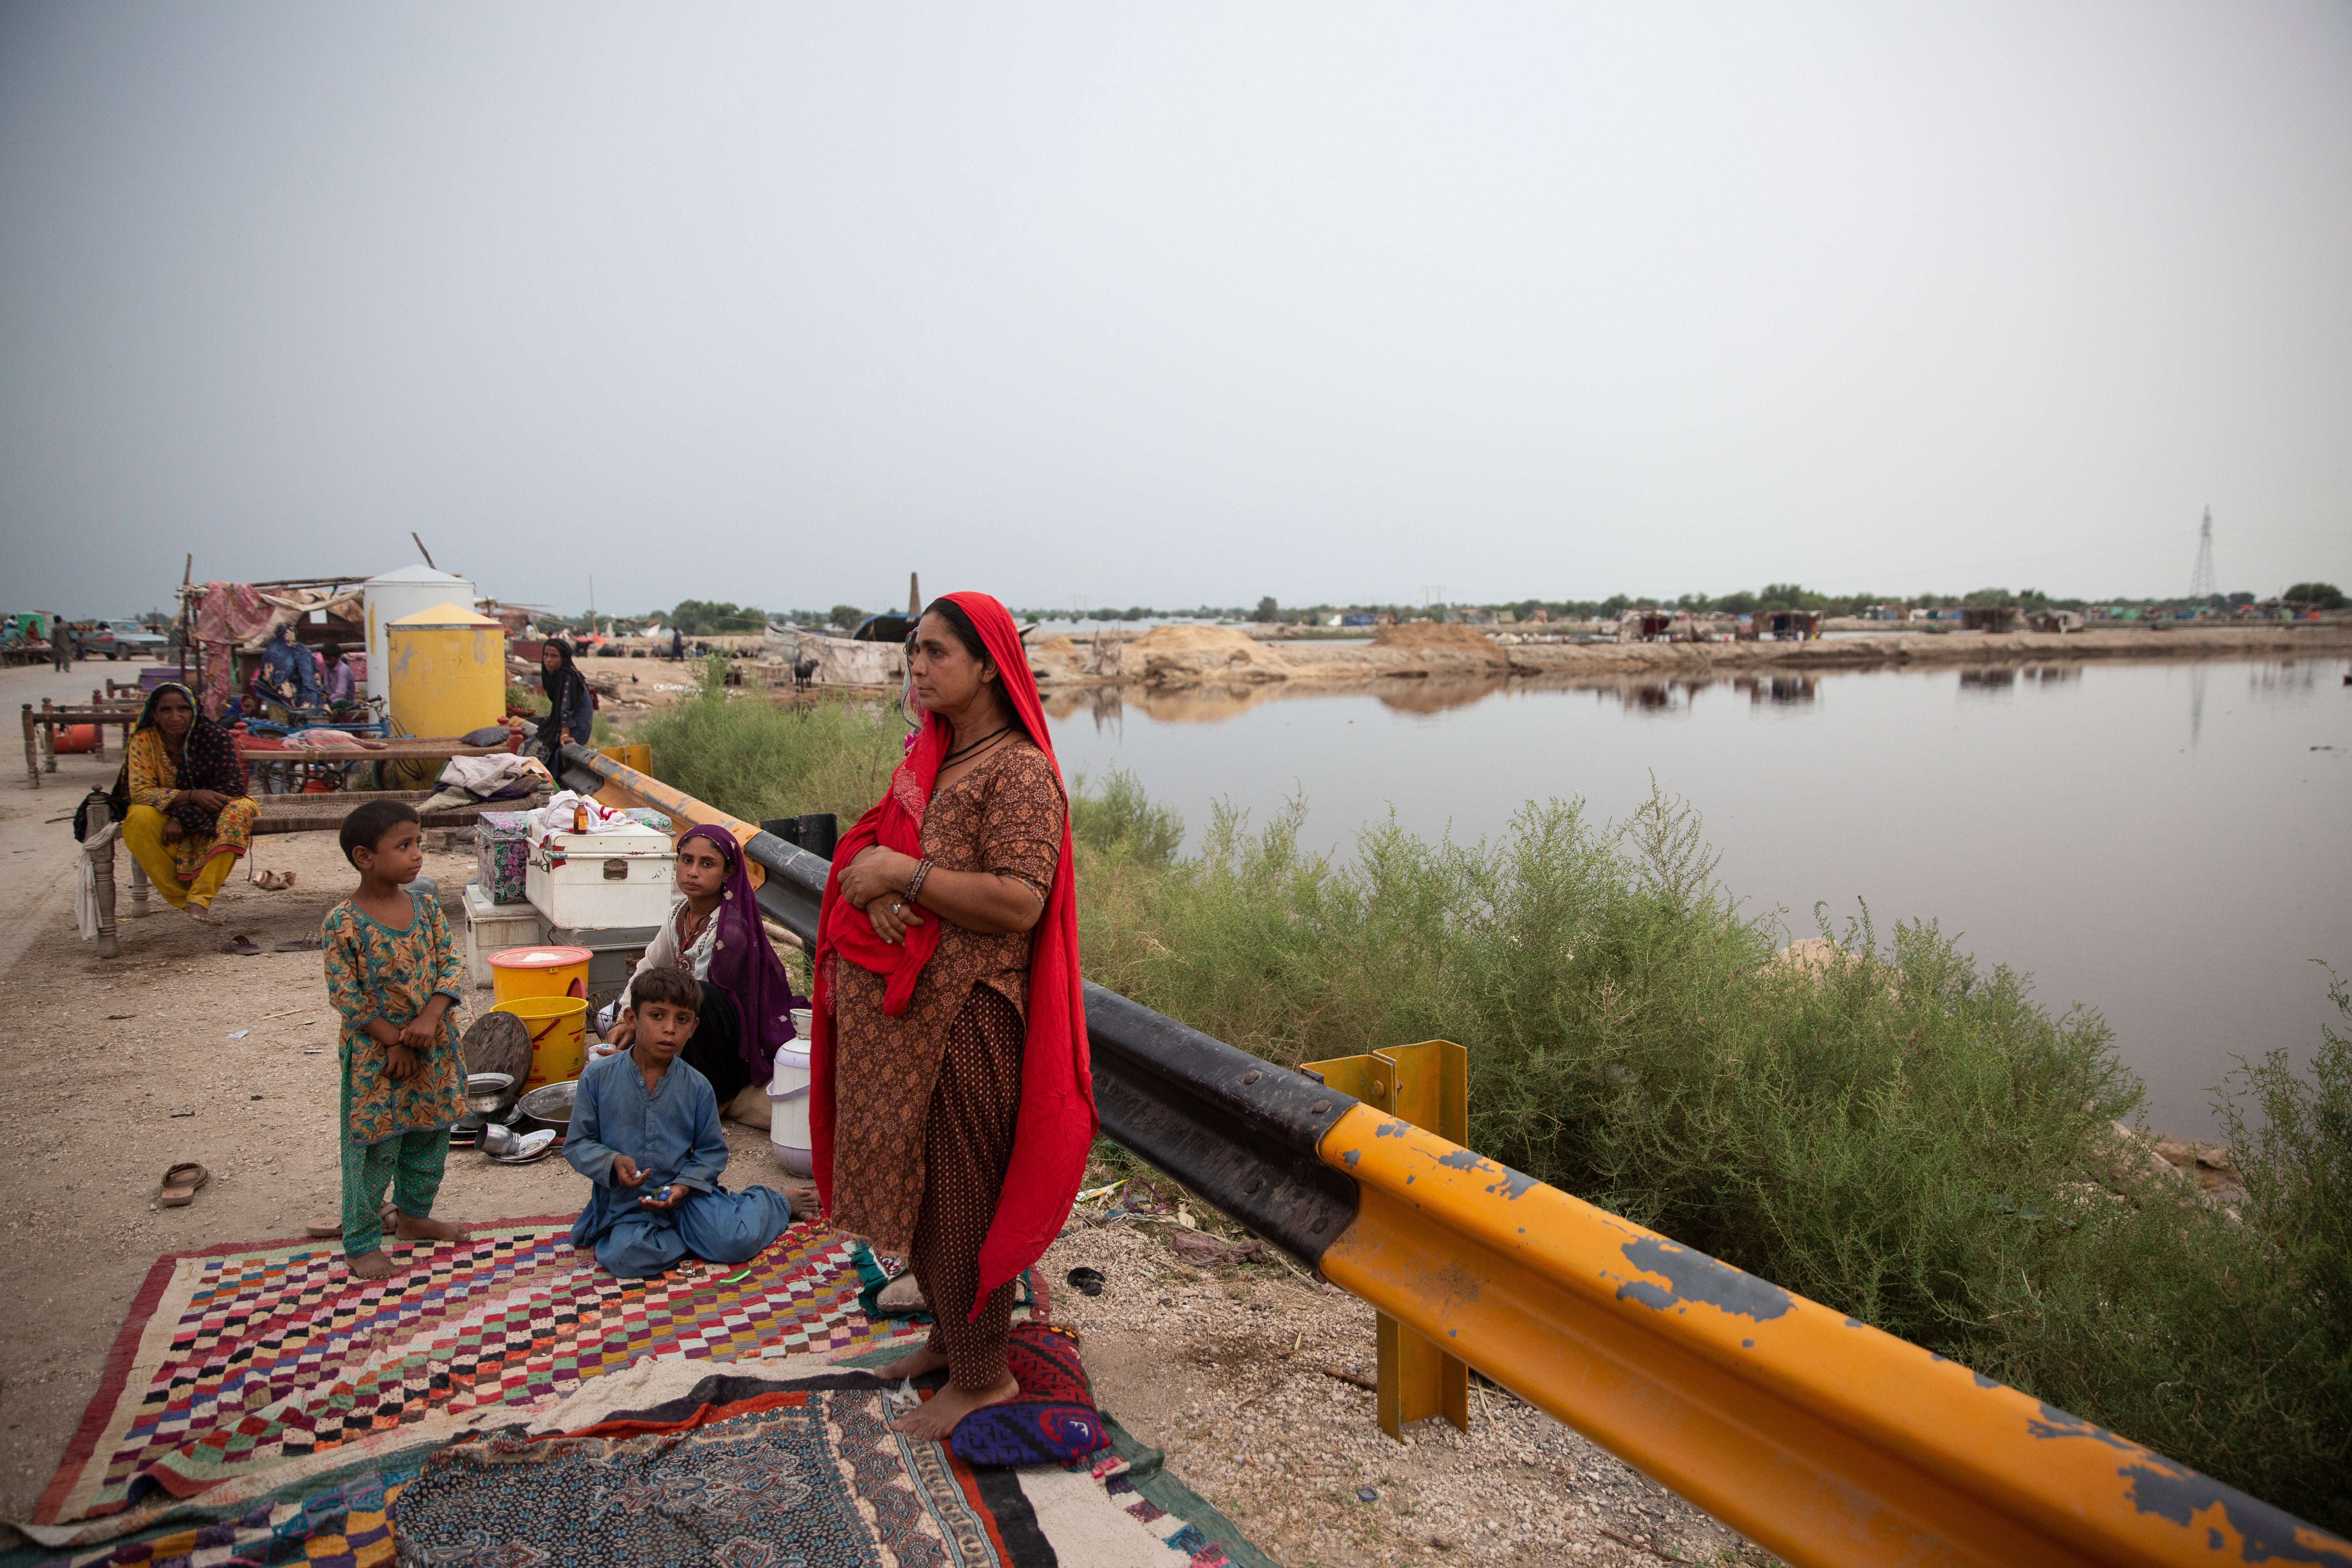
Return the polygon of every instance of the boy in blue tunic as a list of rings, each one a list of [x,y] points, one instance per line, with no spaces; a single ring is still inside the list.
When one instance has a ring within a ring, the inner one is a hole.
[[[783,1231],[793,1215],[785,1195],[763,1185],[730,1194],[718,1183],[728,1159],[714,1090],[695,1067],[676,1058],[697,1027],[701,988],[690,975],[677,968],[656,968],[634,977],[635,1037],[629,1051],[598,1058],[581,1076],[563,1152],[570,1164],[596,1185],[570,1235],[574,1247],[593,1246],[599,1262],[624,1279],[657,1275],[690,1254],[722,1265],[748,1261]]]

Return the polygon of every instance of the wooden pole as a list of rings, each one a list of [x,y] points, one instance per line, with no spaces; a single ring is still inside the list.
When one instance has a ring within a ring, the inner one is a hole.
[[[31,702],[25,702],[22,718],[24,743],[29,786],[37,791],[40,787],[39,770],[35,738],[36,728]]]
[[[437,566],[431,556],[428,550],[422,544],[421,539],[415,531],[412,531],[412,540],[424,556],[428,567],[437,571]]]
[[[190,595],[194,554],[188,552],[184,566],[184,579],[181,593],[181,644],[180,676],[194,691],[201,691],[200,660],[194,639]]]
[[[91,866],[97,907],[98,949],[100,958],[114,959],[120,952],[114,876],[114,846],[120,830],[112,819],[110,806],[104,801],[90,801],[84,814],[84,850]]]

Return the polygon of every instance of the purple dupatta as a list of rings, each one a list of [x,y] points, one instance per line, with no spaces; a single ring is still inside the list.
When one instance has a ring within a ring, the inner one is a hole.
[[[741,848],[731,834],[718,826],[706,824],[688,830],[677,842],[700,837],[711,843],[728,865],[727,879],[717,916],[718,929],[706,979],[729,993],[739,1012],[738,1050],[756,1083],[769,1080],[777,1050],[798,1037],[789,1012],[808,1003],[792,992],[789,979],[764,928]]]

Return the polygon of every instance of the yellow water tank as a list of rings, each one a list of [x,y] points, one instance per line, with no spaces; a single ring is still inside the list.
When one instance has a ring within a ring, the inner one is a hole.
[[[506,635],[502,626],[459,605],[446,603],[393,621],[387,628],[391,729],[396,734],[436,737],[455,736],[503,721],[506,705]]]

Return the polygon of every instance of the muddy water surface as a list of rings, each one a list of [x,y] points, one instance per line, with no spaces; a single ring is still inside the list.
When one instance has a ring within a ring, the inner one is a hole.
[[[1126,767],[1185,816],[1192,844],[1219,796],[1264,816],[1294,794],[1309,802],[1309,843],[1345,847],[1360,823],[1394,812],[1415,833],[1471,840],[1497,834],[1527,799],[1582,795],[1597,816],[1622,820],[1659,784],[1698,807],[1722,859],[1718,875],[1756,910],[1780,910],[1791,937],[1813,935],[1816,901],[1841,925],[1865,900],[1883,933],[1898,919],[1936,919],[1980,960],[2029,971],[2043,1005],[2095,1006],[2116,1028],[2125,1058],[2147,1079],[2153,1124],[2192,1136],[2210,1133],[2210,1089],[2236,1054],[2285,1047],[2303,1061],[2332,1016],[2319,960],[2352,975],[2352,695],[2342,658],[2283,663],[2077,664],[2018,670],[1851,673],[1659,684],[1389,681],[1355,692],[1295,684],[1161,697],[1055,694],[1055,743],[1068,770]]]

